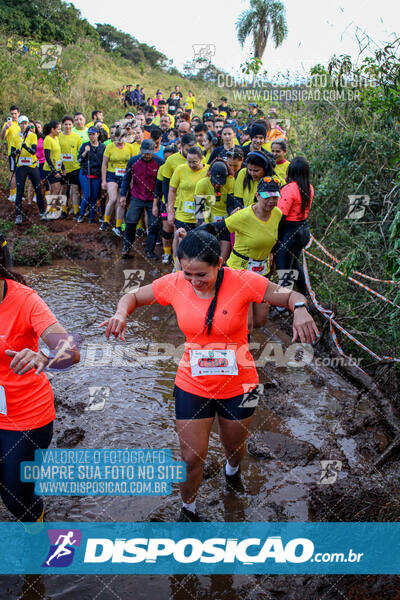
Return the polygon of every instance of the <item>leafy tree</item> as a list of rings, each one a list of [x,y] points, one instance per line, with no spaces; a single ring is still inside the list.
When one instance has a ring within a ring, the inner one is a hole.
[[[2,0],[0,4],[0,23],[9,31],[25,37],[31,37],[41,42],[58,42],[64,45],[75,43],[77,39],[89,37],[94,40],[98,40],[98,35],[95,28],[82,18],[80,11],[71,4],[58,0],[30,0],[30,2],[18,3],[13,0]]]
[[[147,62],[152,67],[164,67],[167,61],[167,57],[153,47],[140,42],[134,37],[117,29],[111,25],[107,24],[96,24],[97,31],[99,35],[102,48],[107,52],[112,52],[118,54],[123,57],[136,63]]]

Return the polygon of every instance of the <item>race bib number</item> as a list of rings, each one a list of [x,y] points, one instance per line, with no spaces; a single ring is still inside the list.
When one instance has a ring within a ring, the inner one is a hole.
[[[237,375],[238,371],[235,353],[233,349],[223,349],[221,350],[190,350],[190,360],[192,376],[217,375]]]
[[[55,165],[57,170],[60,170],[61,168],[61,163],[62,165],[61,161],[56,161],[56,164]]]
[[[188,201],[184,203],[184,212],[192,214],[195,214],[195,202],[193,201]]]
[[[19,165],[22,166],[30,166],[33,164],[33,160],[32,157],[20,157],[19,161]]]
[[[258,261],[251,259],[249,259],[247,269],[248,270],[261,275],[265,275],[268,271],[268,258],[263,261]]]
[[[7,414],[7,408],[6,399],[5,390],[3,386],[0,386],[0,414],[8,415]]]
[[[213,222],[215,223],[220,222],[224,220],[224,216],[213,216]]]
[[[116,176],[120,176],[123,177],[125,173],[125,168],[116,168],[115,171]]]
[[[72,162],[74,161],[74,157],[73,154],[62,154],[62,161],[65,162]]]

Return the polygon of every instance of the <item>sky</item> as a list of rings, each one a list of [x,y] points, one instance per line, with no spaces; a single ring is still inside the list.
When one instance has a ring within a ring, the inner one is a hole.
[[[242,49],[236,38],[235,23],[240,13],[249,7],[249,0],[203,0],[191,3],[178,0],[151,0],[150,4],[115,0],[73,0],[73,4],[91,24],[108,23],[146,43],[155,47],[173,60],[175,66],[181,71],[185,62],[194,58],[193,45],[208,45],[215,53],[212,60],[216,66],[232,74],[240,74],[240,65],[252,55],[250,42]],[[285,0],[289,36],[277,50],[269,40],[263,59],[263,65],[270,76],[287,72],[304,74],[312,66],[318,63],[327,64],[332,55],[350,54],[355,60],[360,52],[356,36],[363,38],[363,32],[367,33],[374,42],[389,41],[395,36],[393,26],[400,22],[400,4],[398,0],[386,0],[377,4],[376,0]]]

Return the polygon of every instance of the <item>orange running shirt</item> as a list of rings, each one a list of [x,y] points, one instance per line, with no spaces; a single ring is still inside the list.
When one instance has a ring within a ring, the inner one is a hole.
[[[302,221],[307,218],[310,210],[314,195],[314,189],[312,185],[310,185],[310,189],[311,201],[303,214],[301,207],[301,195],[297,182],[292,182],[281,188],[280,192],[281,196],[278,200],[277,206],[282,212],[282,214],[286,216],[286,221]]]
[[[58,321],[45,303],[33,289],[9,279],[5,279],[7,286],[7,293],[0,307],[0,394],[5,397],[7,414],[0,413],[0,429],[24,431],[41,427],[55,419],[54,398],[52,389],[46,374],[35,375],[34,368],[22,376],[16,374],[8,367],[13,359],[5,354],[6,349],[20,351],[26,347],[37,352],[39,338],[46,329]]]
[[[186,337],[185,351],[178,368],[175,384],[184,391],[207,398],[226,399],[248,392],[258,384],[258,376],[253,359],[248,348],[248,337],[247,319],[250,303],[262,301],[268,287],[268,279],[246,270],[234,270],[225,266],[223,280],[219,293],[210,336],[204,330],[206,315],[212,299],[202,299],[197,296],[190,281],[185,279],[182,271],[166,275],[153,281],[152,288],[156,301],[163,306],[171,304],[176,313],[179,327]],[[238,370],[237,375],[199,375],[193,376],[190,361],[190,350],[209,349],[230,349],[234,351]]]

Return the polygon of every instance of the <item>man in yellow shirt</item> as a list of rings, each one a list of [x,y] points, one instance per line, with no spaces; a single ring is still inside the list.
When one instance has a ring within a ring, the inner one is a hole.
[[[6,140],[8,149],[9,165],[10,170],[12,174],[9,186],[10,188],[9,200],[15,203],[16,193],[15,166],[13,161],[11,158],[11,144],[14,137],[21,131],[18,121],[20,114],[19,108],[15,105],[10,105],[10,115],[7,120],[4,124],[2,128],[1,135],[1,139]]]
[[[164,100],[160,100],[158,103],[157,107],[158,113],[155,117],[153,121],[154,125],[160,126],[160,120],[162,116],[167,115],[168,115],[167,106],[167,102]],[[173,115],[169,115],[171,122],[171,127],[173,128],[175,124],[175,116]]]
[[[61,193],[66,195],[67,190],[67,186],[69,186],[71,200],[73,205],[74,217],[77,220],[79,216],[80,203],[79,180],[80,164],[77,159],[79,150],[82,143],[81,138],[77,133],[73,132],[73,118],[69,116],[64,116],[61,120],[63,132],[59,134],[58,138],[60,146],[61,152],[62,170],[64,183],[63,183]],[[68,210],[66,204],[64,205],[61,217],[66,219]]]
[[[92,121],[86,125],[87,129],[88,129],[92,126],[94,126],[97,121],[101,121],[101,126],[105,131],[107,134],[108,139],[110,136],[110,134],[108,126],[104,123],[104,118],[102,110],[98,109],[97,109],[93,111],[92,112]]]

